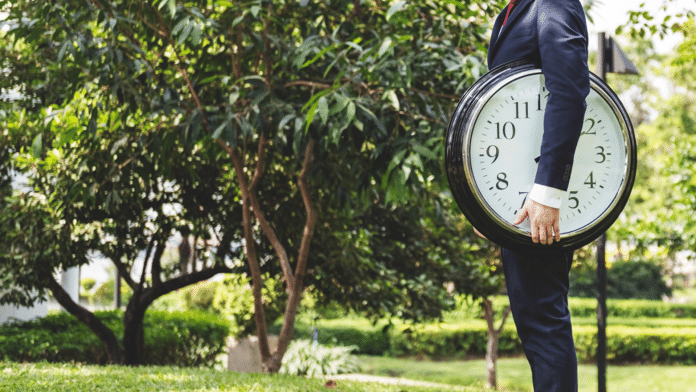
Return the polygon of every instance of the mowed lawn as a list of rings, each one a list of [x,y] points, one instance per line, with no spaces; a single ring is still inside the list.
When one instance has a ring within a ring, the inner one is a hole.
[[[412,359],[360,356],[364,373],[444,383],[458,385],[483,386],[485,379],[485,364],[484,360],[450,361],[420,361]],[[678,366],[635,365],[631,366],[609,366],[607,374],[607,390],[613,392],[696,392],[696,366]],[[532,391],[531,372],[525,358],[499,358],[497,371],[499,390],[513,392]],[[597,392],[597,369],[595,365],[581,364],[579,368],[579,392]]]
[[[250,374],[238,374],[220,370],[164,367],[85,366],[77,364],[52,364],[44,363],[32,364],[0,363],[0,391],[68,391],[72,392],[93,391],[135,391],[142,392],[161,391],[292,392],[296,391],[391,392],[410,392],[451,391],[482,392],[485,372],[484,360],[452,361],[424,361],[382,357],[360,356],[364,374],[448,384],[454,387],[429,387],[405,385],[389,385],[342,380],[316,379],[278,375]],[[696,366],[610,366],[608,373],[608,390],[612,392],[696,392]],[[504,358],[499,360],[498,370],[499,390],[509,392],[532,392],[530,373],[525,358]],[[591,365],[579,365],[580,392],[593,392],[597,390],[596,368]]]

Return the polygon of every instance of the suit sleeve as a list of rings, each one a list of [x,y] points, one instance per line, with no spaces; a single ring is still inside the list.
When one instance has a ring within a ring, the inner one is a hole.
[[[545,77],[545,85],[549,93],[544,116],[544,133],[542,139],[540,159],[535,180],[536,184],[555,188],[563,191],[567,190],[571,172],[575,150],[582,129],[586,105],[585,100],[590,90],[589,73],[587,62],[588,52],[588,37],[584,11],[579,0],[539,0],[541,5],[538,10],[537,17],[538,40],[541,60],[542,71]]]

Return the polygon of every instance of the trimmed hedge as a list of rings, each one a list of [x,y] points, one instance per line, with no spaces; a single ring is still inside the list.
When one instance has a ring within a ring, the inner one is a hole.
[[[390,326],[382,324],[372,325],[364,320],[348,319],[322,321],[317,327],[317,340],[319,344],[330,345],[355,346],[359,353],[367,355],[383,355],[390,351],[390,341],[389,332]],[[297,323],[295,327],[294,339],[313,339],[314,335],[314,330],[312,326]],[[274,325],[271,331],[277,334],[280,329],[280,325]]]
[[[409,326],[405,325],[393,326],[385,332],[381,326],[368,327],[365,321],[360,329],[352,329],[346,326],[340,326],[340,321],[336,320],[329,323],[320,323],[318,329],[319,341],[343,345],[358,345],[360,354],[395,356],[412,356],[436,358],[459,358],[485,355],[487,340],[487,328],[484,320],[468,320],[463,322]],[[696,364],[696,327],[634,327],[615,325],[607,328],[608,361],[615,364],[624,363]],[[575,325],[573,329],[579,361],[593,362],[596,354],[596,325]],[[500,336],[499,347],[499,354],[522,354],[523,350],[513,322],[509,320]],[[308,335],[310,329],[301,325],[296,331],[302,336]],[[352,320],[343,320],[344,323],[358,323]]]
[[[70,314],[63,312],[26,322],[14,321],[0,326],[0,359],[17,362],[75,362],[95,364],[105,364],[107,359],[103,345],[92,331]],[[218,355],[226,351],[226,339],[229,334],[229,323],[221,317],[200,312],[188,312],[172,313],[151,311],[146,313],[144,322],[145,338],[145,353],[142,364],[153,365],[199,366],[214,366]],[[111,329],[119,340],[123,338],[122,312],[116,311],[95,312],[95,315]]]
[[[390,355],[400,356],[455,357],[463,357],[471,355],[485,355],[488,336],[486,323],[481,320],[471,320],[456,324],[436,324],[417,326],[401,326],[394,329],[390,335]],[[508,321],[500,335],[499,344],[499,354],[515,354],[523,352],[521,342],[518,337],[513,323]]]
[[[679,304],[677,303],[670,303],[659,300],[617,299],[607,299],[607,311],[608,317],[627,318],[696,318],[696,303]],[[596,298],[587,298],[569,297],[569,306],[572,317],[596,317],[596,312],[597,302]],[[446,321],[472,319],[481,314],[480,310],[474,305],[463,305],[461,309],[455,311],[450,314],[445,316]],[[494,309],[497,314],[501,314],[503,308],[509,304],[507,296],[496,296],[493,301]]]
[[[607,299],[607,311],[609,317],[615,317],[638,318],[644,317],[655,318],[696,318],[696,304],[679,304],[653,300],[637,300],[615,299]],[[572,317],[588,317],[596,315],[597,300],[593,298],[572,298],[568,299]]]
[[[696,328],[663,328],[659,329],[619,326],[607,326],[607,360],[611,363],[645,363],[678,364],[692,365],[696,364]],[[578,359],[582,361],[594,361],[596,353],[596,327],[583,326],[574,328],[574,334]]]

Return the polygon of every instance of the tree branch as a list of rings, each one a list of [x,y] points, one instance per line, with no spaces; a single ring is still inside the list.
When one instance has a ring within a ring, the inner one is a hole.
[[[137,285],[130,275],[124,264],[120,261],[121,259],[120,255],[117,255],[114,253],[100,249],[100,252],[105,256],[110,259],[119,273],[122,279],[124,279],[127,285],[134,291]]]
[[[104,345],[107,355],[109,363],[116,364],[123,364],[125,361],[125,353],[121,348],[115,335],[107,326],[92,313],[78,304],[74,302],[67,292],[58,283],[51,274],[47,279],[49,289],[53,296],[64,309],[88,327],[91,331],[95,333],[100,340]]]
[[[299,252],[299,257],[295,273],[296,278],[301,282],[306,268],[306,262],[308,257],[311,240],[313,236],[314,227],[317,220],[317,212],[312,200],[310,191],[306,179],[308,170],[314,158],[313,154],[314,140],[310,138],[305,149],[305,155],[302,169],[297,181],[299,187],[301,192],[306,213],[306,220],[301,244]]]
[[[504,311],[499,327],[496,331],[497,334],[500,334],[502,331],[507,318],[511,311],[511,310],[510,306],[507,306],[504,310]]]
[[[161,275],[162,268],[161,265],[161,259],[163,255],[166,248],[166,240],[158,240],[157,247],[153,258],[151,270],[153,285],[154,286],[162,284]]]
[[[243,188],[247,188],[247,195],[243,195],[246,201],[248,199],[253,210],[254,215],[265,236],[267,237],[279,258],[281,266],[287,286],[287,290],[291,290],[294,285],[294,278],[291,265],[288,258],[287,253],[282,244],[278,239],[274,229],[270,223],[266,220],[256,193],[256,189],[263,173],[265,162],[265,147],[267,143],[264,135],[262,132],[259,141],[257,164],[255,172],[250,186],[246,187],[246,177],[243,172],[242,164],[235,149],[233,149],[219,138],[218,143],[225,149],[232,160],[239,179],[244,182]]]
[[[484,316],[486,320],[488,326],[488,330],[491,331],[495,332],[496,330],[494,324],[494,315],[493,311],[492,302],[490,299],[487,298],[482,300],[482,304],[484,309]]]
[[[202,281],[211,278],[219,273],[229,273],[233,270],[225,266],[216,266],[218,267],[207,268],[200,271],[184,275],[165,281],[161,285],[151,288],[144,293],[141,301],[141,305],[149,306],[156,299],[171,292]]]
[[[264,234],[270,242],[280,260],[281,267],[286,281],[288,292],[295,284],[295,276],[293,276],[292,268],[288,258],[287,253],[282,244],[279,240],[271,224],[266,220],[257,196],[254,191],[249,193],[251,205],[255,217]]]
[[[263,306],[262,291],[263,281],[260,270],[253,232],[251,207],[250,202],[251,198],[242,160],[239,157],[236,150],[232,148],[226,143],[218,137],[217,141],[220,146],[226,151],[232,162],[239,182],[239,186],[242,194],[242,201],[243,215],[242,219],[245,239],[244,244],[249,267],[252,277],[252,291],[254,299],[254,304],[256,328],[263,363],[271,356],[267,333],[267,329],[265,317],[265,311]]]
[[[143,264],[143,269],[142,269],[140,281],[137,283],[137,287],[134,291],[134,297],[139,297],[142,293],[144,286],[147,269],[148,262],[154,245],[155,239],[155,235],[153,235],[148,246]]]
[[[289,289],[290,293],[286,306],[277,352],[274,354],[271,366],[280,368],[281,360],[287,349],[292,338],[296,315],[299,304],[302,297],[303,287],[303,280],[306,268],[309,251],[312,238],[317,219],[317,212],[311,198],[311,194],[306,179],[307,173],[313,160],[314,139],[310,138],[305,149],[305,155],[301,172],[297,180],[298,186],[301,192],[306,213],[305,227],[304,228],[295,271],[295,278],[294,285]]]
[[[332,85],[324,83],[304,80],[298,80],[290,82],[284,84],[285,89],[286,88],[294,86],[303,86],[321,89],[328,89],[332,88]]]
[[[237,28],[236,43],[232,44],[234,45],[231,49],[230,53],[233,72],[234,77],[238,80],[242,78],[241,69],[241,55],[242,37],[243,39],[242,30],[242,23],[240,23]],[[231,42],[235,42],[232,39]]]

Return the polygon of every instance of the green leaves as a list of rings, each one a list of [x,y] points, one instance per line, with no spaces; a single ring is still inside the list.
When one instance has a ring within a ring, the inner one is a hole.
[[[387,12],[386,16],[386,20],[389,21],[392,16],[403,9],[407,2],[407,1],[403,0],[405,1],[399,1],[391,5]]]
[[[36,158],[41,158],[41,157],[43,150],[43,135],[44,134],[40,133],[34,138],[32,145],[32,155]]]
[[[200,45],[204,29],[204,22],[195,18],[186,16],[179,21],[174,27],[171,34],[176,40],[176,44],[180,46],[190,39],[191,43],[194,47]]]
[[[159,4],[158,9],[162,9],[166,6],[172,19],[175,16],[176,10],[176,0],[161,0]]]

